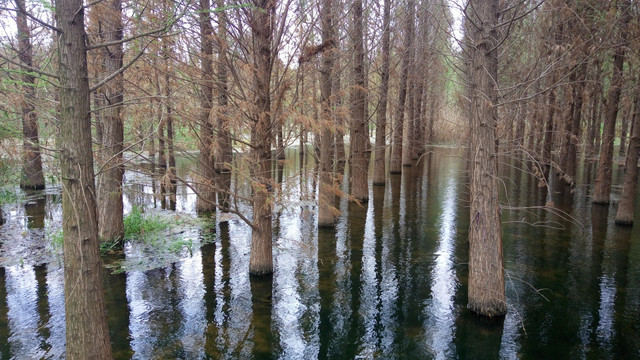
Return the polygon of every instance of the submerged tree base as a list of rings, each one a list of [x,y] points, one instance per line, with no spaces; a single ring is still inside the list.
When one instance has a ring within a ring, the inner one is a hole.
[[[497,301],[478,302],[470,300],[467,307],[470,311],[476,315],[484,317],[493,318],[497,318],[505,316],[507,312],[507,308],[505,303],[501,301]]]

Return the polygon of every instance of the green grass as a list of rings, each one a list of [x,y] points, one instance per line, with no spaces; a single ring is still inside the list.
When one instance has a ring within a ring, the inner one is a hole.
[[[169,224],[157,216],[153,216],[145,215],[140,207],[134,206],[129,214],[125,216],[124,221],[125,239],[139,239],[151,234],[156,234],[161,231],[168,229]]]

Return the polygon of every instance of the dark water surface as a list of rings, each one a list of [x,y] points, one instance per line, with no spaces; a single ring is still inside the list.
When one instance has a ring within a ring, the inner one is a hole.
[[[274,276],[256,279],[248,276],[250,233],[248,226],[232,215],[212,214],[209,225],[180,233],[195,245],[159,268],[104,275],[114,354],[117,359],[316,359],[640,359],[640,231],[614,225],[616,206],[591,207],[590,186],[580,185],[571,194],[552,183],[550,195],[512,157],[501,160],[504,248],[509,312],[505,318],[490,321],[474,317],[466,308],[468,206],[461,150],[434,147],[415,167],[403,167],[404,174],[391,176],[386,187],[371,187],[370,202],[362,207],[340,200],[341,215],[335,229],[316,229],[313,196],[317,184],[296,158],[275,172],[282,181],[276,192],[282,204],[274,217]],[[20,204],[4,206],[6,222],[0,230],[2,265],[0,272],[0,359],[63,359],[65,343],[63,273],[59,258],[39,254],[50,248],[47,234],[60,227],[59,189],[53,188]],[[143,174],[127,173],[126,209],[133,205],[160,206]],[[187,187],[179,186],[176,207],[180,213],[194,214],[196,198]],[[144,245],[128,244],[123,257],[141,263],[151,256]],[[578,184],[590,183],[596,172],[586,164]],[[201,241],[213,231],[216,240],[199,248]],[[614,187],[613,200],[619,198],[620,187]],[[619,184],[622,172],[617,171],[613,180]],[[549,200],[555,208],[543,208]]]

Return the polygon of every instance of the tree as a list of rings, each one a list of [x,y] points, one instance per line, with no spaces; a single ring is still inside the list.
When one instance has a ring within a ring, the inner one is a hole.
[[[367,119],[365,116],[365,94],[366,90],[365,85],[364,62],[363,31],[363,13],[361,0],[355,0],[352,4],[353,22],[352,27],[353,65],[353,69],[354,85],[351,90],[350,95],[350,140],[351,138],[350,150],[351,196],[360,201],[368,201],[368,183],[369,137],[367,127]]]
[[[37,113],[35,111],[35,90],[36,84],[34,75],[30,70],[22,69],[22,92],[23,90],[22,107],[23,148],[22,163],[22,175],[20,179],[20,186],[24,189],[43,189],[45,185],[39,142]],[[19,58],[22,64],[30,68],[33,64],[32,57],[32,50],[30,29],[27,20],[27,14],[24,0],[15,0],[17,9],[16,21],[17,25],[18,48]]]
[[[112,74],[118,73],[114,78],[99,89],[97,95],[101,109],[96,109],[100,113],[98,126],[101,131],[101,147],[99,159],[100,171],[97,177],[97,188],[99,236],[101,240],[123,239],[124,234],[122,188],[124,172],[123,155],[124,128],[121,114],[122,110],[124,82],[123,74],[119,72],[123,65],[123,45],[121,41],[123,37],[122,8],[121,0],[110,0],[97,4],[91,10],[91,16],[97,24],[98,33],[97,37],[101,43],[117,42],[115,45],[102,47],[96,50],[98,54],[98,80],[106,78]]]
[[[613,148],[615,136],[615,129],[621,91],[623,83],[623,69],[625,54],[625,48],[627,45],[627,25],[631,18],[631,6],[629,0],[620,0],[623,4],[620,10],[622,12],[620,22],[620,27],[618,37],[619,41],[616,45],[615,52],[613,58],[613,75],[606,104],[606,117],[605,117],[601,148],[597,174],[595,182],[593,197],[593,203],[598,204],[608,204],[610,200],[613,158]]]
[[[622,191],[615,219],[615,223],[621,225],[633,225],[634,219],[634,207],[635,193],[638,176],[638,159],[640,152],[640,95],[636,94],[635,107],[633,118],[631,134],[626,160]]]
[[[500,41],[497,30],[498,20],[498,0],[470,0],[465,13],[467,18],[466,24],[470,43],[465,50],[469,53],[467,78],[471,99],[469,114],[471,129],[470,158],[470,195],[469,264],[468,306],[472,312],[491,317],[504,315],[506,311],[505,284],[502,251],[502,235],[498,197],[497,161],[495,140],[498,98],[497,86],[498,76],[498,48]]]
[[[390,0],[384,0],[383,23],[382,46],[382,63],[380,93],[380,103],[377,111],[374,170],[373,185],[385,185],[386,167],[386,120],[389,80],[390,60]]]
[[[320,155],[320,185],[318,197],[318,227],[329,227],[334,226],[335,214],[336,212],[333,203],[334,196],[333,185],[333,143],[334,135],[332,130],[331,121],[332,116],[331,111],[332,71],[333,66],[334,48],[333,43],[335,43],[332,16],[332,4],[333,0],[323,0],[321,12],[322,49],[322,63],[320,73],[321,111],[321,127],[319,139]]]
[[[395,174],[401,173],[402,169],[403,134],[405,110],[405,103],[407,95],[407,84],[408,72],[411,65],[414,33],[414,5],[413,1],[407,1],[407,16],[405,24],[405,36],[402,51],[401,77],[398,92],[398,102],[394,118],[395,120],[393,127],[393,138],[390,161],[390,173]]]
[[[253,225],[249,272],[254,275],[265,275],[273,272],[272,246],[272,226],[271,222],[272,208],[270,197],[272,185],[271,166],[272,123],[271,110],[271,90],[270,85],[273,65],[272,42],[272,18],[275,12],[276,0],[253,0],[254,7],[247,10],[249,23],[253,40],[252,58],[253,62],[253,104],[249,115],[251,123],[251,172],[253,193]]]
[[[58,26],[58,76],[60,84],[60,138],[59,138],[62,186],[65,298],[66,334],[66,357],[70,359],[112,359],[112,354],[107,321],[103,288],[102,263],[99,251],[98,229],[91,141],[90,92],[88,80],[86,37],[84,25],[84,9],[82,0],[58,0],[55,4],[56,22]]]

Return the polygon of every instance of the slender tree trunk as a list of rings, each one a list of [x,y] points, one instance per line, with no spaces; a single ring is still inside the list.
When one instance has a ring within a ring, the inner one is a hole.
[[[320,178],[318,220],[318,227],[330,227],[334,226],[336,210],[333,201],[335,196],[333,189],[333,153],[332,149],[334,141],[331,106],[332,75],[334,51],[332,45],[324,49],[322,55],[322,62],[320,74],[321,110],[321,126],[319,134],[320,160]],[[332,4],[333,0],[323,0],[321,12],[321,20],[322,44],[328,44],[335,41],[333,33]]]
[[[395,122],[393,128],[393,138],[390,162],[390,174],[399,174],[402,170],[403,132],[404,123],[405,103],[407,95],[407,83],[408,73],[412,58],[411,55],[412,53],[414,33],[414,2],[410,1],[406,3],[408,8],[405,30],[405,35],[403,51],[403,56],[401,68],[401,75],[398,93],[398,102],[395,117],[394,115]]]
[[[344,168],[344,165],[347,159],[344,140],[344,132],[345,122],[344,115],[342,110],[343,104],[341,92],[342,88],[341,76],[333,76],[332,88],[334,113],[334,120],[336,128],[335,135],[335,157],[338,168]],[[340,58],[335,56],[333,63],[334,66],[332,70],[334,74],[339,74],[340,68]],[[339,47],[336,43],[336,48],[339,52]]]
[[[618,156],[623,157],[625,154],[626,145],[628,129],[630,124],[629,117],[632,111],[631,106],[622,105],[623,109],[621,119],[620,143],[618,151]]]
[[[577,173],[577,163],[579,147],[579,143],[581,136],[582,110],[583,104],[583,99],[584,83],[586,79],[586,65],[582,64],[578,70],[577,81],[573,87],[573,108],[570,126],[567,136],[567,152],[565,162],[564,170],[569,177],[571,182],[570,185],[575,186],[575,180]]]
[[[415,128],[414,124],[415,108],[415,101],[416,83],[417,81],[416,76],[411,76],[408,83],[407,100],[407,117],[404,122],[403,135],[402,164],[404,166],[412,166],[411,154],[412,152],[412,139]],[[414,74],[415,70],[415,59],[411,62],[414,66],[411,66],[409,73]],[[412,59],[414,56],[414,51],[412,51]]]
[[[98,176],[97,187],[98,194],[99,234],[102,241],[117,239],[122,239],[124,235],[122,187],[123,183],[124,167],[122,154],[123,150],[124,130],[121,112],[123,99],[124,83],[123,75],[121,73],[97,91],[106,108],[100,111],[100,126],[102,133],[100,164],[102,171]],[[102,29],[99,38],[105,42],[119,41],[123,38],[122,5],[121,0],[111,0],[97,5],[92,11],[98,11],[100,16],[98,29]],[[119,44],[99,49],[99,56],[103,66],[103,71],[99,78],[105,77],[120,70],[123,65],[123,44]]]
[[[71,359],[113,359],[106,314],[103,287],[102,262],[100,257],[91,136],[90,97],[86,56],[83,1],[79,0],[58,0],[55,4],[56,22],[59,30],[57,42],[59,55],[60,108],[60,152],[62,187],[65,299],[66,341],[66,358]]]
[[[354,58],[353,63],[354,85],[351,91],[350,98],[351,103],[350,108],[351,121],[350,128],[350,137],[351,141],[350,150],[351,195],[359,201],[368,201],[368,159],[367,144],[369,140],[367,128],[367,120],[365,117],[365,90],[364,67],[363,26],[363,17],[362,0],[356,0],[352,3],[353,19],[354,20],[352,34],[353,54]]]
[[[633,225],[634,219],[634,207],[635,193],[638,176],[638,159],[640,152],[640,95],[636,94],[635,107],[631,128],[631,134],[629,142],[629,147],[627,153],[622,191],[616,215],[615,223],[621,225]]]
[[[383,21],[382,48],[382,65],[381,74],[380,97],[380,103],[376,113],[377,119],[376,130],[375,151],[374,170],[373,185],[380,185],[384,186],[386,181],[386,133],[388,92],[389,82],[390,60],[390,4],[391,0],[384,0]]]
[[[481,27],[471,29],[472,25],[468,25],[474,42],[469,49],[471,56],[469,67],[469,76],[471,91],[471,150],[470,215],[471,223],[469,227],[469,269],[468,306],[470,310],[484,316],[500,316],[506,313],[505,283],[503,266],[502,235],[498,197],[497,159],[495,152],[495,137],[497,121],[497,88],[498,50],[499,38],[496,27],[498,20],[498,0],[470,0],[469,8],[474,9],[476,17],[473,22]]]
[[[20,180],[20,187],[23,189],[43,189],[45,185],[39,142],[38,129],[38,121],[34,106],[35,102],[35,78],[33,74],[24,70],[22,73],[22,91],[23,89],[22,108],[23,144],[22,163],[22,174]],[[32,54],[31,35],[27,19],[26,9],[24,0],[15,0],[18,11],[16,15],[19,59],[25,65],[32,67]]]
[[[226,59],[227,49],[227,19],[224,11],[218,11],[218,35],[216,40],[218,56],[218,61],[216,65],[217,77],[216,87],[217,93],[217,121],[218,151],[216,169],[220,174],[223,191],[218,194],[220,204],[226,209],[230,206],[231,168],[232,170],[233,153],[229,120],[227,115],[228,97],[228,72]],[[226,5],[224,0],[217,0],[217,4],[218,8],[222,8]]]
[[[549,181],[549,177],[552,159],[551,150],[552,152],[553,144],[554,120],[556,105],[556,89],[555,85],[557,81],[557,76],[558,70],[554,70],[554,73],[552,77],[552,88],[549,92],[548,97],[548,110],[544,130],[544,134],[542,148],[542,157],[540,160],[544,163],[543,170],[543,176],[545,181]]]
[[[272,206],[269,200],[272,185],[271,172],[271,158],[272,128],[270,86],[272,66],[272,52],[271,48],[272,34],[271,18],[275,12],[275,0],[254,0],[254,5],[261,11],[250,11],[250,25],[253,38],[254,94],[254,105],[255,109],[252,116],[251,142],[253,146],[252,155],[251,175],[253,184],[253,225],[249,272],[254,275],[265,275],[273,272],[272,246]]]
[[[210,14],[211,7],[210,0],[199,0],[199,12],[201,67],[201,75],[202,81],[200,85],[200,104],[201,108],[200,121],[200,150],[199,159],[200,179],[198,185],[198,190],[199,194],[196,205],[197,211],[202,212],[215,211],[216,194],[215,189],[215,156],[213,146],[214,129],[212,116],[213,98],[213,31]]]
[[[615,137],[615,128],[620,96],[624,79],[623,78],[623,69],[625,52],[625,48],[627,40],[627,25],[630,20],[630,0],[623,0],[622,12],[620,41],[616,48],[613,60],[613,76],[611,82],[607,103],[607,107],[600,156],[598,163],[598,169],[595,182],[593,197],[592,201],[596,204],[609,204],[610,198],[612,176],[613,158],[613,148]]]

